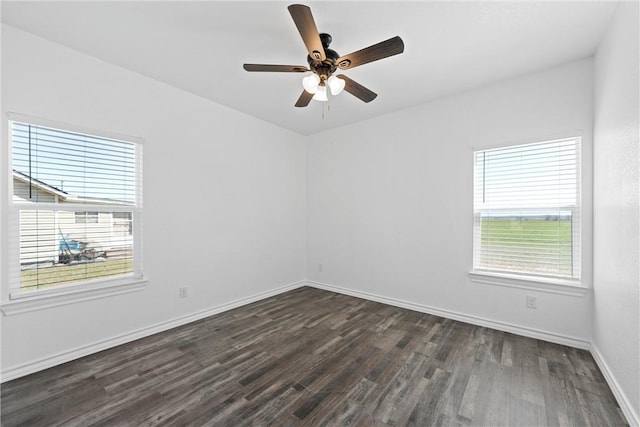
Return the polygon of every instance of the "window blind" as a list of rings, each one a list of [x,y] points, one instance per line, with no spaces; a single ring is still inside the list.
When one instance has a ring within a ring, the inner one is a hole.
[[[61,285],[75,284],[127,275],[141,275],[137,237],[137,231],[140,214],[140,176],[139,165],[140,144],[133,142],[18,121],[11,121],[11,147],[13,174],[13,195],[12,204],[17,232],[13,237],[19,245],[10,245],[13,259],[18,266],[11,278],[13,291],[18,293],[34,291]]]
[[[480,270],[509,273],[579,279],[580,273],[580,138],[564,139],[474,152],[474,270]]]
[[[117,205],[134,205],[136,188],[135,181],[135,143],[89,135],[17,122],[12,122],[12,151],[13,169],[29,178],[29,197],[26,201],[37,201],[40,193],[33,191],[35,185],[40,184],[52,187],[80,200],[83,203],[89,203],[93,200],[101,204],[107,203]]]

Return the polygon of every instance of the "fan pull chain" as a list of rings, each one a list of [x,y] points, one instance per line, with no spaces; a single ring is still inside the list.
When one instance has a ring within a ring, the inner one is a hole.
[[[328,113],[330,112],[331,102],[331,96],[328,96],[328,100],[325,102],[323,102],[322,111],[322,120],[326,119],[325,118],[325,105],[326,107],[326,112]]]

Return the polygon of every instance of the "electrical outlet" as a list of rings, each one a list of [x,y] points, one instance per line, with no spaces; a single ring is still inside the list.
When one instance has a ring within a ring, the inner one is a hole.
[[[188,288],[186,287],[181,287],[179,290],[179,294],[180,298],[187,298],[188,294]]]
[[[537,309],[537,301],[536,297],[530,296],[526,296],[526,307],[532,309]]]
[[[318,264],[318,270],[319,272],[323,272],[323,264]]]

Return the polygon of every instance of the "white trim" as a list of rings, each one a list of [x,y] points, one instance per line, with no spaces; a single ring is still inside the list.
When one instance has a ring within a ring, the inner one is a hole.
[[[312,281],[306,281],[307,286],[378,302],[451,319],[533,338],[590,351],[595,361],[598,366],[630,426],[640,427],[640,418],[634,409],[632,405],[596,346],[592,343],[586,340],[512,324],[437,308],[373,294],[349,289],[334,285]]]
[[[473,282],[491,285],[517,288],[564,295],[580,297],[584,296],[590,291],[589,287],[577,284],[577,282],[565,280],[550,278],[514,275],[480,271],[472,271],[467,274]]]
[[[5,302],[0,305],[0,310],[6,316],[45,309],[90,300],[144,290],[145,289],[147,280],[143,277],[137,278],[128,277],[123,279],[118,279],[98,282],[93,284],[79,283],[71,285],[37,291],[31,293],[25,292],[11,292],[10,297],[11,301]]]
[[[183,325],[248,304],[305,286],[305,281],[299,281],[284,286],[219,305],[210,308],[162,322],[99,341],[70,350],[19,365],[2,371],[0,382],[5,382],[92,354],[123,344]]]
[[[602,372],[609,387],[612,391],[623,413],[627,419],[628,425],[637,427],[640,426],[640,416],[635,411],[629,400],[623,390],[619,385],[601,353],[596,346],[592,342],[590,351],[596,363]]]
[[[0,375],[0,383],[8,381],[120,345],[183,325],[289,291],[305,286],[326,290],[438,316],[538,339],[583,349],[590,351],[603,374],[630,426],[640,426],[639,418],[596,346],[585,340],[497,321],[432,307],[345,288],[315,281],[298,281],[272,290],[263,292],[194,313],[176,318],[100,341],[23,364],[3,371]]]
[[[466,314],[462,313],[409,302],[402,300],[349,289],[334,285],[312,281],[306,281],[307,285],[316,288],[361,298],[411,310],[434,315],[475,325],[494,329],[519,335],[586,350],[591,349],[591,343],[587,340],[527,327]]]

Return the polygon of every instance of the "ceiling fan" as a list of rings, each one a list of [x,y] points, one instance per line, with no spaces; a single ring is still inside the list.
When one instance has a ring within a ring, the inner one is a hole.
[[[327,90],[333,95],[340,93],[343,89],[366,103],[370,102],[377,97],[377,94],[351,79],[343,74],[334,75],[337,69],[346,70],[371,62],[402,53],[404,49],[404,44],[401,38],[397,36],[343,56],[328,47],[333,39],[328,33],[318,33],[310,8],[304,5],[292,4],[288,9],[308,51],[307,61],[310,66],[255,64],[244,64],[243,68],[247,71],[254,72],[285,72],[302,73],[311,71],[313,73],[303,79],[303,91],[296,103],[295,107],[306,107],[312,99],[320,101],[328,101]]]

